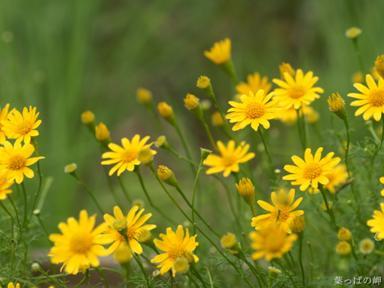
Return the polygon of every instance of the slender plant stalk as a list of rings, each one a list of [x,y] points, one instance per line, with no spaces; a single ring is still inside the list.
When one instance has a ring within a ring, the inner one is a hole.
[[[303,287],[306,287],[305,270],[304,271],[303,258],[303,232],[302,232],[300,233],[299,234],[299,253],[298,258],[299,256],[299,261],[301,273]]]
[[[259,127],[258,132],[261,140],[263,144],[264,148],[265,151],[267,156],[270,169],[271,169],[272,175],[274,175],[273,162],[270,151],[269,150],[268,146],[266,142],[266,140],[264,136],[264,132],[262,127]]]
[[[119,175],[118,177],[117,176],[118,180],[118,181],[123,193],[129,204],[133,203],[132,202],[132,199],[125,186],[121,177]]]
[[[326,207],[326,210],[330,218],[332,224],[337,231],[338,228],[333,211],[330,207],[327,199],[325,191],[323,187],[321,187],[320,190],[324,202]]]
[[[199,165],[196,172],[195,178],[193,183],[192,202],[192,206],[191,211],[192,209],[192,215],[191,215],[193,227],[193,231],[195,234],[195,208],[196,196],[199,178],[203,165],[203,161],[202,157],[201,157]]]
[[[84,189],[88,194],[99,211],[102,215],[105,213],[103,209],[95,196],[92,190],[80,179],[76,173],[71,173],[71,175],[75,178],[79,185],[83,187]]]

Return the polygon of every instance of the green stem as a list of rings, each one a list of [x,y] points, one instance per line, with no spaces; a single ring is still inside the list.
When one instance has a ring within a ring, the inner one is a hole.
[[[303,287],[306,287],[305,272],[303,262],[303,233],[299,233],[299,261],[301,273],[302,279]]]
[[[352,40],[355,51],[356,55],[357,56],[360,69],[360,70],[363,74],[365,70],[364,69],[363,59],[362,58],[359,47],[358,40],[357,38],[353,39]]]
[[[259,127],[258,132],[264,147],[264,149],[267,155],[269,166],[271,170],[273,175],[274,175],[273,164],[272,158],[267,144],[265,138],[263,134],[263,128],[261,127]]]
[[[72,173],[71,175],[76,179],[79,185],[83,187],[86,192],[87,192],[90,197],[101,214],[104,215],[104,211],[98,201],[91,189],[82,181],[81,180],[77,175],[78,174]]]
[[[145,279],[147,287],[150,287],[150,284],[148,276],[142,264],[140,259],[133,253],[132,252],[133,257],[138,265]]]
[[[345,125],[346,134],[347,138],[347,143],[345,151],[345,161],[349,177],[351,177],[349,162],[349,158],[350,142],[350,132],[348,120],[346,116],[345,116],[343,120],[343,121]]]
[[[216,144],[212,135],[211,131],[209,127],[201,110],[201,108],[199,108],[198,114],[198,118],[202,124],[207,135],[211,145],[213,149],[217,149]]]
[[[185,138],[181,130],[177,121],[175,120],[173,124],[173,126],[175,129],[182,143],[182,145],[188,158],[188,159],[192,159],[192,155],[190,151],[189,147]],[[195,172],[195,168],[191,163],[190,165],[193,172],[194,174]]]
[[[200,274],[198,270],[195,268],[193,264],[191,266],[191,270],[196,276],[202,284],[204,288],[207,288],[207,286],[203,278]]]
[[[336,230],[338,229],[333,211],[330,207],[326,196],[325,191],[323,187],[321,187],[320,190],[324,202],[326,207],[326,210],[331,220],[332,225],[333,225]]]
[[[297,118],[297,124],[299,136],[303,151],[307,148],[306,141],[305,129],[303,129],[304,126],[302,122],[305,122],[303,113],[300,113],[300,110],[296,110]]]
[[[195,206],[196,198],[197,186],[199,178],[203,165],[203,161],[202,157],[201,157],[199,165],[197,169],[197,170],[193,184],[192,201],[192,209],[191,207],[192,213],[192,217],[193,231],[195,234]]]
[[[24,202],[24,216],[23,223],[23,227],[25,230],[28,223],[28,199],[26,190],[24,182],[21,183],[21,188],[23,196]]]
[[[118,178],[118,181],[123,193],[127,200],[130,205],[132,203],[132,199],[129,194],[128,191],[127,191],[122,179],[119,175],[117,178]]]

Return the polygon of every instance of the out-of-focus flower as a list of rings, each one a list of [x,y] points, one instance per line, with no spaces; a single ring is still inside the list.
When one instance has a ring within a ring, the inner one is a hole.
[[[362,83],[364,80],[363,75],[361,71],[359,71],[355,72],[352,76],[352,83]]]
[[[375,244],[374,241],[369,238],[365,238],[359,242],[359,249],[360,253],[364,254],[365,255],[372,253],[375,248]]]
[[[338,232],[337,236],[340,241],[350,241],[352,237],[352,233],[351,232],[348,228],[344,227],[341,227],[338,231]]]
[[[350,39],[356,39],[362,32],[362,30],[360,28],[356,27],[351,27],[347,29],[345,33],[345,36]]]
[[[101,122],[95,126],[95,136],[98,141],[103,142],[109,142],[111,138],[110,136],[110,132],[107,126],[102,122]]]
[[[346,241],[339,241],[335,249],[337,254],[344,256],[349,255],[351,253],[352,249],[351,244]]]
[[[211,61],[216,64],[223,64],[227,62],[231,59],[231,41],[229,38],[225,38],[225,39],[214,43],[214,44],[210,50],[204,51],[204,55]]]
[[[95,116],[93,112],[89,110],[84,111],[81,115],[81,119],[82,123],[88,125],[94,123],[95,119]]]
[[[329,181],[324,187],[326,189],[330,192],[332,193],[336,193],[338,187],[339,187],[347,182],[348,177],[348,173],[345,165],[343,164],[339,164],[330,172],[326,175]]]
[[[64,166],[64,173],[69,174],[75,173],[77,169],[78,168],[76,163],[70,163]]]
[[[367,225],[370,227],[370,231],[373,233],[375,233],[375,238],[378,240],[383,240],[384,238],[384,203],[381,203],[380,205],[380,209],[382,210],[374,210],[372,217],[372,218],[367,221]]]
[[[9,188],[11,187],[13,183],[14,182],[9,180],[6,173],[4,173],[0,175],[0,201],[4,200],[6,199],[8,194],[12,193],[12,189]]]
[[[3,129],[3,122],[7,120],[10,106],[9,104],[6,104],[4,107],[0,108],[0,143],[1,143],[7,140],[6,134],[5,133]]]
[[[169,121],[173,119],[174,118],[174,114],[173,109],[168,103],[164,102],[159,102],[157,106],[158,113],[159,111],[160,116]]]
[[[280,112],[282,113],[278,113],[278,119],[282,121],[284,123],[288,125],[292,125],[296,123],[298,115],[298,111],[292,107],[291,108],[285,109]],[[300,112],[299,110],[300,115],[303,114],[305,119],[308,123],[314,123],[318,121],[319,116],[318,112],[310,106],[302,106]]]
[[[153,150],[148,147],[147,148],[141,149],[138,155],[138,159],[142,164],[147,165],[153,162],[154,155]]]
[[[382,55],[377,56],[376,61],[375,59],[374,67],[377,74],[380,75],[381,78],[384,78],[384,54]]]
[[[120,264],[123,264],[129,262],[133,257],[132,252],[127,243],[124,242],[116,249],[113,255],[114,259]]]
[[[287,73],[293,77],[294,77],[295,73],[295,69],[292,67],[290,63],[289,63],[284,62],[279,65],[280,77],[283,78],[284,78],[284,74]]]
[[[184,101],[184,106],[189,110],[193,110],[199,107],[199,102],[200,102],[199,98],[192,94],[189,93],[185,96]]]
[[[220,243],[222,248],[227,250],[232,253],[236,253],[239,251],[237,251],[239,247],[239,243],[235,234],[229,232],[225,234],[220,238]]]
[[[137,89],[136,94],[137,101],[142,104],[147,104],[151,103],[153,98],[152,93],[151,91],[145,88],[141,87]]]
[[[224,123],[224,119],[221,114],[220,112],[216,111],[212,113],[211,118],[211,122],[213,126],[218,127],[223,125]]]
[[[211,86],[211,82],[210,78],[204,75],[200,75],[196,83],[196,87],[200,89],[205,89],[209,88],[210,84]]]
[[[305,226],[305,219],[303,215],[302,215],[294,218],[290,225],[291,231],[294,233],[300,233],[304,230]]]
[[[272,86],[270,82],[269,81],[267,76],[263,76],[263,77],[258,73],[252,73],[254,74],[249,74],[247,77],[247,81],[245,82],[240,82],[236,87],[236,89],[237,93],[241,94],[245,94],[247,95],[251,92],[256,94],[260,89],[264,90],[265,94],[268,94],[270,91]]]
[[[20,284],[16,282],[10,282],[7,284],[7,288],[21,288]]]

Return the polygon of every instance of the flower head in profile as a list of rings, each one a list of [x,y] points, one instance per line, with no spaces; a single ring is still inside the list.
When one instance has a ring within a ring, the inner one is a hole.
[[[252,92],[240,96],[240,102],[234,101],[229,102],[231,108],[228,109],[226,117],[230,123],[236,123],[231,129],[235,131],[243,129],[249,125],[251,126],[253,130],[257,131],[260,125],[265,129],[268,129],[270,126],[269,120],[276,118],[278,109],[276,102],[272,100],[272,94],[265,94],[264,90],[258,90],[255,94]]]
[[[137,134],[130,140],[127,138],[123,138],[121,141],[121,146],[117,144],[113,143],[108,144],[110,151],[106,152],[102,154],[102,158],[101,165],[113,165],[109,172],[110,176],[117,172],[118,177],[125,171],[133,172],[136,166],[141,164],[138,158],[140,151],[144,149],[150,149],[152,143],[147,143],[150,137],[148,136],[142,138]],[[156,151],[151,149],[150,151],[154,156],[157,152]]]
[[[13,185],[13,181],[10,181],[6,173],[4,173],[0,175],[0,201],[6,199],[8,194],[12,193],[12,190],[9,188]]]
[[[337,189],[348,181],[348,173],[345,165],[343,164],[339,164],[330,172],[326,175],[329,181],[324,187],[326,189],[330,192],[332,193],[336,193]]]
[[[197,247],[199,243],[196,240],[197,235],[190,236],[188,229],[183,227],[182,225],[178,225],[176,231],[173,231],[172,228],[168,227],[165,234],[161,233],[159,236],[160,239],[155,239],[154,243],[157,248],[163,252],[152,258],[150,262],[155,263],[160,270],[160,274],[163,275],[171,269],[173,277],[175,277],[177,272],[184,272],[179,269],[178,270],[179,266],[188,267],[188,263],[197,263],[199,259],[194,253],[194,251]],[[179,265],[184,263],[186,265]]]
[[[225,39],[214,43],[214,44],[210,50],[206,51],[204,51],[204,55],[211,61],[216,64],[223,64],[227,62],[231,59],[231,41],[229,38],[225,38]]]
[[[333,152],[328,153],[325,157],[322,157],[323,148],[319,147],[313,156],[312,152],[310,148],[306,148],[303,159],[295,155],[291,157],[294,165],[285,165],[284,168],[289,174],[284,176],[283,180],[291,181],[291,184],[300,186],[300,190],[303,191],[307,190],[309,188],[318,189],[319,184],[326,185],[330,182],[327,177],[334,169],[341,159],[339,157],[335,157]]]
[[[103,245],[109,243],[108,239],[103,234],[106,228],[105,223],[95,227],[96,215],[88,216],[87,211],[83,210],[80,212],[79,221],[72,217],[68,218],[67,222],[62,222],[58,226],[62,234],[52,234],[48,237],[54,244],[49,253],[49,255],[53,264],[62,264],[62,269],[69,274],[77,274],[86,270],[91,267],[97,267],[100,265],[99,258],[101,256],[107,256],[108,252]]]
[[[300,69],[296,70],[294,76],[287,72],[284,73],[283,79],[273,79],[274,83],[280,87],[273,90],[277,100],[282,107],[287,109],[292,107],[295,109],[299,109],[305,105],[310,105],[312,102],[320,97],[319,94],[323,93],[323,89],[319,87],[314,87],[319,78],[315,76],[312,71],[305,73]]]
[[[243,94],[249,94],[249,92],[257,93],[256,92],[261,89],[264,90],[267,95],[270,92],[271,88],[271,84],[269,81],[267,76],[262,76],[258,73],[252,73],[254,74],[249,74],[247,77],[247,81],[245,82],[240,82],[236,87],[237,94],[238,93],[242,95]]]
[[[0,143],[1,143],[7,140],[6,134],[5,133],[3,129],[3,122],[7,120],[8,116],[9,110],[10,105],[8,104],[7,103],[4,107],[0,108]]]
[[[281,189],[276,192],[271,192],[271,198],[272,204],[262,200],[257,201],[258,205],[268,213],[254,217],[252,219],[252,226],[259,230],[263,226],[268,225],[271,223],[279,223],[282,227],[288,231],[290,231],[290,226],[294,219],[304,214],[304,210],[296,210],[302,201],[304,197],[300,197],[295,200],[295,190],[290,188],[289,192],[285,189]]]
[[[378,240],[383,240],[384,238],[384,203],[381,203],[380,205],[380,209],[382,210],[374,210],[372,217],[372,218],[367,221],[367,225],[370,227],[370,231],[373,233],[375,233],[375,238]]]
[[[297,110],[292,107],[287,109],[281,110],[281,113],[278,113],[278,119],[285,124],[290,125],[291,125],[295,124],[297,120],[298,114]],[[315,109],[310,106],[302,106],[301,110],[299,111],[299,115],[303,115],[305,120],[309,123],[314,123],[318,120],[319,116],[319,114]]]
[[[148,213],[143,215],[145,209],[139,209],[139,206],[135,205],[130,210],[127,215],[123,214],[122,210],[116,205],[113,209],[113,215],[107,214],[104,215],[104,219],[107,226],[106,236],[109,241],[113,243],[108,250],[114,253],[122,244],[126,243],[132,252],[136,254],[141,254],[143,250],[140,244],[145,233],[150,231],[157,227],[156,225],[150,224],[145,223],[151,218],[152,214]]]
[[[37,129],[40,125],[42,121],[38,118],[39,114],[36,107],[31,106],[28,108],[25,106],[21,112],[15,109],[11,110],[8,114],[7,119],[2,123],[3,127],[2,128],[8,138],[12,139],[23,140],[26,142],[30,142],[31,138],[39,135],[39,131]]]
[[[35,149],[33,145],[29,143],[22,144],[21,141],[17,141],[13,144],[7,141],[5,141],[0,148],[0,171],[7,174],[9,181],[14,181],[19,184],[23,182],[24,177],[30,178],[34,178],[34,171],[29,167],[45,157],[40,156],[30,157],[34,154]]]
[[[377,57],[374,64],[374,68],[375,72],[380,76],[378,77],[384,78],[384,54],[378,56]]]
[[[269,261],[275,258],[281,258],[283,255],[291,250],[294,242],[297,238],[296,234],[290,234],[280,225],[276,223],[270,223],[270,224],[257,231],[251,232],[250,236],[251,242],[252,240],[251,246],[255,251],[252,255],[252,259],[257,260],[262,258]]]
[[[211,154],[204,160],[203,164],[210,167],[206,173],[211,174],[219,173],[223,172],[224,177],[228,177],[232,172],[239,172],[240,169],[239,164],[245,163],[254,158],[256,153],[249,152],[249,144],[245,144],[244,142],[237,146],[236,145],[235,141],[231,140],[225,146],[223,142],[219,141],[217,143],[218,150],[220,155]]]
[[[10,281],[7,285],[7,288],[21,288],[20,284],[16,282],[17,283],[11,282]]]
[[[384,111],[384,79],[380,78],[376,83],[372,75],[368,74],[365,79],[366,81],[366,85],[359,83],[354,83],[354,87],[360,92],[358,93],[349,93],[348,96],[358,100],[351,101],[351,106],[359,107],[355,112],[355,116],[362,116],[364,120],[369,120],[372,118],[378,122],[381,118]]]

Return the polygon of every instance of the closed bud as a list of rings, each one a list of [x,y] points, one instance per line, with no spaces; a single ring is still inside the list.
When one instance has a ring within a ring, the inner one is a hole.
[[[147,165],[152,163],[153,161],[154,155],[153,150],[147,147],[148,148],[141,149],[138,155],[138,159],[142,164]]]
[[[344,227],[341,227],[338,231],[338,232],[337,236],[340,241],[350,241],[352,237],[352,234],[350,230]]]
[[[196,83],[196,87],[201,89],[205,89],[209,88],[210,84],[211,86],[211,81],[209,77],[203,75],[199,77]]]
[[[159,111],[160,116],[169,121],[173,121],[174,115],[173,109],[168,103],[164,102],[160,102],[157,106],[158,113]]]
[[[95,117],[94,113],[92,112],[93,111],[88,110],[84,111],[81,115],[81,121],[83,124],[90,125],[90,124],[94,123]]]
[[[102,122],[101,122],[95,126],[95,136],[98,141],[103,142],[109,142],[110,140],[110,132],[107,126]]]
[[[305,224],[305,219],[303,215],[295,217],[291,223],[290,227],[293,233],[300,233],[304,230]]]
[[[140,88],[137,89],[136,94],[137,101],[142,104],[147,104],[151,103],[153,98],[152,93],[151,91],[145,88],[140,87]]]
[[[40,271],[41,269],[41,265],[37,262],[33,262],[31,265],[31,271],[34,273],[36,273]]]
[[[362,32],[362,30],[360,28],[356,27],[351,27],[346,30],[345,35],[346,37],[353,40],[357,38]]]
[[[375,61],[374,66],[376,72],[380,77],[384,79],[384,54],[378,56]]]
[[[168,148],[169,146],[166,136],[162,135],[158,137],[155,142],[155,146],[159,148]]]
[[[211,118],[211,122],[213,126],[218,127],[223,125],[224,123],[224,119],[220,113],[221,112],[216,111],[212,113]]]
[[[239,249],[239,243],[235,234],[228,232],[221,237],[220,242],[222,248],[225,249],[226,249],[233,253],[237,253]]]
[[[352,82],[355,83],[362,83],[364,79],[363,78],[363,74],[359,71],[355,72],[352,76]]]
[[[327,103],[328,101],[328,106],[330,111],[334,113],[340,118],[344,120],[345,118],[345,102],[339,93],[332,93],[328,98]]]
[[[157,170],[157,175],[159,178],[159,179],[168,184],[174,186],[177,184],[175,176],[172,170],[166,166],[164,165],[158,165]]]
[[[184,100],[184,104],[185,108],[189,110],[193,110],[199,107],[199,102],[200,102],[199,98],[192,94],[188,93],[185,97]]]
[[[77,168],[77,164],[75,163],[70,163],[64,166],[64,173],[69,174],[74,174],[76,172]]]
[[[281,77],[283,78],[285,73],[287,73],[291,76],[294,76],[295,75],[295,71],[291,65],[291,64],[284,62],[279,65],[279,69]]]
[[[350,254],[352,250],[351,244],[346,241],[340,241],[336,246],[336,248],[335,249],[337,254],[340,255],[345,256]]]
[[[255,190],[255,188],[252,182],[249,178],[242,178],[236,185],[237,190],[240,195],[240,196],[244,198],[248,204],[252,205],[254,200]]]
[[[281,270],[273,266],[268,266],[268,272],[273,275],[281,274],[282,272]]]

